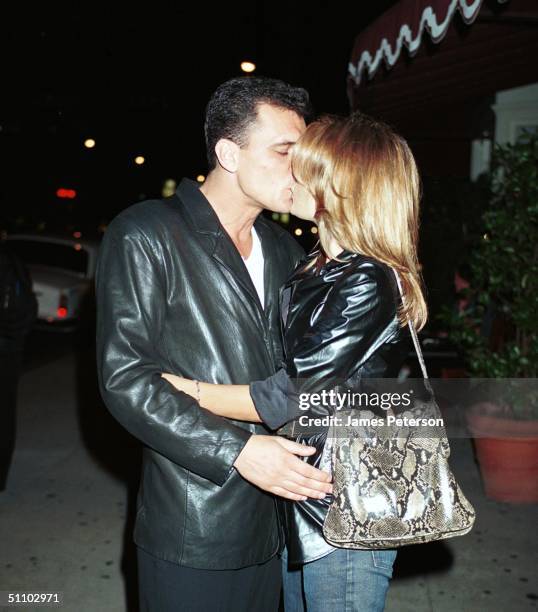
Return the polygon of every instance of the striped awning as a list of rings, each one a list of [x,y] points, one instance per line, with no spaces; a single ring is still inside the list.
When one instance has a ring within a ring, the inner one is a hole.
[[[433,42],[438,44],[444,37],[456,13],[459,13],[465,24],[470,24],[477,18],[484,0],[402,0],[382,15],[364,31],[358,35],[355,41],[349,66],[349,75],[356,88],[365,77],[371,79],[383,63],[389,68],[395,65],[405,47],[411,56],[415,55],[421,46],[425,30]],[[500,5],[510,0],[497,0]]]

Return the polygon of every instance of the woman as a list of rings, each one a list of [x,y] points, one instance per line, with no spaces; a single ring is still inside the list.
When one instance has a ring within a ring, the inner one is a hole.
[[[406,142],[385,125],[359,113],[347,118],[325,117],[310,125],[292,150],[292,168],[296,183],[293,192],[292,214],[318,224],[320,247],[297,269],[282,290],[281,297],[285,359],[282,368],[271,378],[246,385],[214,385],[163,374],[174,386],[196,398],[204,408],[233,419],[263,422],[274,430],[304,413],[296,401],[299,394],[333,388],[339,382],[356,390],[368,378],[396,377],[407,350],[407,320],[411,320],[419,330],[426,321],[427,312],[421,289],[417,255],[419,180],[415,162]],[[285,610],[303,610],[303,591],[307,610],[383,610],[396,550],[365,551],[334,548],[324,540],[321,528],[330,499],[316,501],[304,499],[287,507],[289,569],[284,570]],[[335,411],[329,406],[310,406],[310,413],[327,414]],[[311,461],[320,461],[324,435],[318,438],[319,451]],[[400,277],[405,300],[400,299],[395,273]]]

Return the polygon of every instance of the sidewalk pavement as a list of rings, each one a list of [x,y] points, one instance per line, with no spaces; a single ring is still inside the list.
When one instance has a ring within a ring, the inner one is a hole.
[[[38,592],[62,591],[64,595],[63,611],[70,612],[123,612],[136,609],[136,577],[131,534],[139,456],[136,446],[104,409],[96,391],[93,356],[71,353],[55,361],[26,372],[20,380],[17,445],[7,490],[0,494],[0,590],[20,590]],[[430,544],[403,548],[399,552],[386,606],[387,612],[477,612],[534,610],[538,605],[538,505],[515,506],[485,499],[470,440],[452,440],[451,465],[463,490],[478,512],[475,527],[467,536]],[[35,606],[24,610],[41,610]]]

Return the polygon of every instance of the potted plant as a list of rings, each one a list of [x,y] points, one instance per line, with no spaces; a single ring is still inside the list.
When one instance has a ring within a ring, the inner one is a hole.
[[[477,383],[489,383],[490,397],[471,405],[467,412],[467,422],[473,437],[487,496],[497,500],[515,502],[538,502],[538,148],[538,137],[532,136],[525,141],[496,147],[489,176],[490,196],[483,212],[481,233],[470,251],[467,276],[469,287],[463,291],[463,306],[456,310],[446,310],[441,317],[447,326],[449,338],[459,347],[469,376]]]

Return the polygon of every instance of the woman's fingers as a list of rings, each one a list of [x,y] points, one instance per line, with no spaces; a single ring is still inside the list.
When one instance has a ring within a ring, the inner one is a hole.
[[[182,391],[194,397],[194,395],[190,388],[191,381],[188,380],[173,374],[167,373],[161,373],[161,377],[168,381],[168,382],[174,386],[177,390]]]

